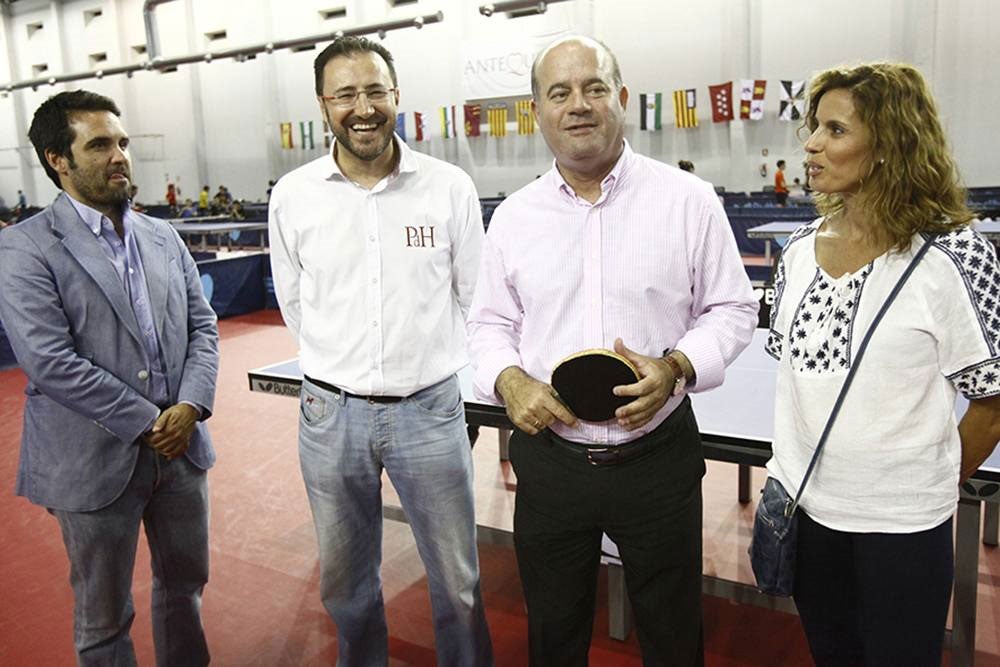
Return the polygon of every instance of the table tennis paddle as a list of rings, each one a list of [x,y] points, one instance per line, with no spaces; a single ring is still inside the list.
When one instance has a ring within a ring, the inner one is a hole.
[[[632,384],[641,380],[638,371],[628,359],[610,350],[596,348],[582,351],[569,356],[559,362],[552,373],[551,384],[563,402],[578,418],[588,421],[605,421],[613,418],[616,409],[634,400],[633,396],[615,396],[613,390],[614,386]]]

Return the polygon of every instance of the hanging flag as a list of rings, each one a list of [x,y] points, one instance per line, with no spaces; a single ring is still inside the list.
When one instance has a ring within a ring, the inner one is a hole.
[[[518,135],[533,135],[535,132],[535,121],[530,99],[525,100],[516,101],[516,113],[518,124]]]
[[[490,129],[490,136],[499,137],[506,137],[506,127],[508,111],[506,104],[488,107],[488,118]]]
[[[741,80],[741,92],[740,119],[760,120],[763,116],[763,103],[765,95],[766,80]]]
[[[291,121],[286,123],[280,123],[280,129],[281,145],[283,149],[290,149],[294,147],[293,142],[293,129]]]
[[[709,86],[710,95],[712,106],[712,120],[716,123],[733,120],[732,97],[733,82],[731,81],[721,84]]]
[[[465,136],[480,136],[481,117],[481,106],[477,104],[471,105],[463,105],[464,113]]]
[[[308,121],[302,121],[299,123],[300,127],[301,145],[302,149],[307,150],[313,150],[315,147],[313,139],[313,120]]]
[[[640,130],[660,130],[662,126],[662,93],[654,93],[652,94],[640,94],[639,112],[640,114]]]
[[[332,144],[332,132],[330,127],[328,123],[324,119],[323,123],[323,127],[324,143],[325,148],[329,149]]]
[[[779,119],[786,121],[796,121],[801,119],[804,108],[804,91],[805,81],[780,80],[780,102]]]
[[[698,120],[696,110],[696,96],[695,89],[677,90],[673,93],[676,120],[675,124],[677,128],[690,128],[698,126]]]
[[[439,118],[441,125],[441,133],[443,138],[452,138],[456,136],[454,121],[455,106],[446,106],[439,109]]]
[[[405,113],[401,112],[397,113],[395,125],[395,133],[399,136],[402,141],[406,142],[406,130]]]
[[[414,112],[415,132],[415,141],[420,142],[424,140],[424,133],[425,127],[423,119],[423,114],[420,112]]]

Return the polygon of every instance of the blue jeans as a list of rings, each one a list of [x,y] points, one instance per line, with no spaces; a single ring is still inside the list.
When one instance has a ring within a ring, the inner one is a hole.
[[[321,599],[338,628],[339,666],[388,665],[388,640],[380,575],[382,526],[381,473],[385,468],[399,496],[427,573],[433,613],[438,664],[468,667],[492,664],[492,651],[480,593],[473,497],[471,450],[465,428],[463,404],[457,378],[453,376],[396,403],[375,403],[330,392],[305,380],[300,395],[299,458],[317,533],[321,571]]]
[[[80,666],[133,666],[137,663],[129,632],[134,616],[131,587],[140,523],[144,524],[151,555],[152,575],[152,621],[156,663],[162,667],[191,667],[209,664],[209,655],[200,618],[201,596],[209,572],[207,474],[183,457],[169,461],[141,443],[133,476],[122,493],[111,505],[89,512],[50,511],[58,520],[70,563],[70,577],[74,595],[74,641]]]

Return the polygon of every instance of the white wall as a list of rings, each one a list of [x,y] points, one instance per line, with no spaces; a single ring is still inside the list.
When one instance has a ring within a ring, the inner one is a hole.
[[[791,177],[801,174],[801,150],[794,124],[777,120],[779,79],[807,79],[812,72],[837,64],[882,59],[910,61],[924,71],[936,93],[962,174],[968,185],[1000,185],[1000,169],[994,156],[1000,147],[996,109],[1000,107],[1000,45],[993,31],[1000,22],[1000,4],[990,0],[821,0],[800,3],[783,0],[579,0],[552,5],[546,15],[513,20],[479,15],[479,0],[424,0],[394,8],[385,0],[178,0],[158,6],[156,14],[163,54],[168,57],[324,33],[342,28],[443,11],[445,21],[422,28],[390,32],[383,41],[396,58],[401,90],[400,112],[423,111],[435,125],[438,106],[462,104],[461,45],[470,40],[520,39],[564,31],[587,32],[606,42],[616,52],[632,95],[626,136],[637,150],[665,161],[693,160],[700,176],[732,190],[758,189],[770,181],[776,159],[787,159]],[[50,94],[80,86],[112,96],[124,110],[124,125],[134,137],[135,175],[142,201],[163,200],[166,179],[179,179],[184,196],[195,196],[201,185],[227,185],[238,197],[261,199],[269,180],[322,153],[321,119],[313,93],[312,61],[318,50],[296,53],[281,51],[243,63],[227,60],[184,66],[171,73],[148,72],[15,92],[0,100],[0,192],[9,202],[22,187],[33,202],[47,203],[55,193],[27,142],[26,133],[34,108]],[[132,47],[145,43],[141,0],[21,0],[0,19],[0,83],[33,78],[32,64],[48,63],[50,74],[91,69],[90,54],[108,53],[107,66],[144,60]],[[513,133],[502,139],[434,139],[410,146],[459,164],[473,176],[483,196],[512,191],[549,167],[552,159],[540,135],[520,137]],[[707,85],[745,78],[767,79],[766,118],[756,122],[711,123]],[[670,92],[689,87],[697,88],[700,128],[687,130],[674,129]],[[664,92],[664,129],[658,133],[638,131],[638,95]],[[301,120],[313,120],[316,150],[281,150],[278,125],[291,120],[297,146]],[[346,18],[323,21],[318,10],[346,6]],[[227,39],[209,44],[204,33],[225,29]],[[102,16],[85,23],[84,12],[100,7]],[[29,38],[27,25],[40,22],[45,26]],[[762,161],[768,165],[768,177],[758,174]]]

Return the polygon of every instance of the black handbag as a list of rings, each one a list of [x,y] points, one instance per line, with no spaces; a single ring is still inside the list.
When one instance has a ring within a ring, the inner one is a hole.
[[[901,276],[874,319],[861,344],[831,412],[794,500],[774,477],[767,477],[755,515],[751,543],[748,551],[758,589],[767,594],[784,597],[791,596],[794,589],[797,542],[797,520],[796,513],[802,494],[811,475],[841,407],[872,334],[900,290],[936,237],[932,236],[927,239]]]

